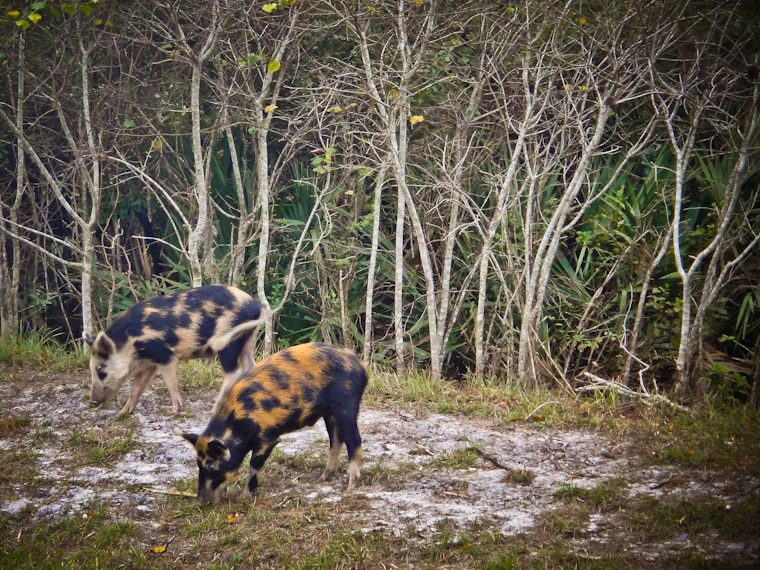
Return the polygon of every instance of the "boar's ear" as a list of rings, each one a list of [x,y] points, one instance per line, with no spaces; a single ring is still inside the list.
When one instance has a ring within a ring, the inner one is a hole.
[[[102,331],[96,338],[93,342],[91,346],[93,351],[104,357],[108,357],[109,356],[116,351],[116,347],[112,340]]]
[[[198,434],[183,432],[177,428],[175,432],[189,442],[193,446],[195,446],[197,441],[199,437]]]
[[[215,439],[209,441],[208,444],[207,450],[209,458],[213,461],[225,461],[230,457],[230,453],[228,449],[225,444],[221,441]]]

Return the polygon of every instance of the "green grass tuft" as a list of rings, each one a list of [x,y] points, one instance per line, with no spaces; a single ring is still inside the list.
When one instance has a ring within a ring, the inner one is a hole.
[[[0,364],[16,367],[28,367],[43,371],[58,372],[87,369],[89,365],[89,351],[83,342],[76,343],[74,349],[64,346],[53,333],[37,330],[18,336],[11,336],[0,342]]]

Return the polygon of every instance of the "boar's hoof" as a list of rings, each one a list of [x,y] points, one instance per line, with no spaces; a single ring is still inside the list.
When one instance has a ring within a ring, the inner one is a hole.
[[[322,481],[328,481],[334,477],[336,471],[332,469],[328,470],[329,469],[325,469],[319,480]]]

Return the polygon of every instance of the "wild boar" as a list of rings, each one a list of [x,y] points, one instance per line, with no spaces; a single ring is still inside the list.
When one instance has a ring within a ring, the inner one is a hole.
[[[238,379],[220,399],[205,430],[201,435],[179,432],[195,449],[199,468],[198,497],[201,501],[218,503],[247,453],[251,452],[249,480],[242,497],[251,496],[258,486],[258,473],[282,435],[316,423],[319,418],[324,418],[330,444],[323,481],[335,474],[342,445],[346,445],[348,456],[348,491],[353,489],[360,474],[362,458],[361,439],[357,425],[360,401],[368,380],[367,370],[359,359],[349,351],[320,343],[309,343],[289,348],[268,357]]]
[[[91,399],[93,403],[103,403],[115,394],[127,378],[134,377],[130,398],[119,413],[132,413],[140,396],[154,375],[161,374],[170,393],[173,414],[179,412],[183,404],[178,387],[177,369],[179,361],[197,358],[210,358],[217,354],[225,375],[222,392],[245,370],[253,366],[253,355],[249,343],[254,329],[262,323],[260,304],[249,295],[238,288],[214,285],[180,291],[138,303],[115,320],[94,339],[86,337],[86,342],[90,345]]]

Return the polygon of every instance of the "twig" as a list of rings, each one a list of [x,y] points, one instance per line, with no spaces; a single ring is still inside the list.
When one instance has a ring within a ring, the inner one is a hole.
[[[479,455],[485,460],[491,463],[498,468],[504,470],[509,471],[513,470],[510,467],[500,462],[497,458],[490,454],[476,447],[475,452]]]
[[[171,489],[165,490],[153,488],[145,488],[146,491],[158,494],[172,495],[192,497],[196,497],[196,494],[190,491],[180,491],[175,489]]]
[[[537,412],[542,408],[547,405],[552,404],[558,404],[561,402],[555,401],[548,401],[543,403],[536,408],[529,414],[524,418],[524,421],[527,421],[529,419]]]
[[[649,402],[662,402],[680,411],[689,412],[688,408],[676,403],[661,395],[657,394],[652,395],[647,392],[637,392],[618,382],[606,380],[587,371],[583,373],[595,383],[588,385],[576,388],[577,392],[598,390],[603,389],[614,389],[626,395],[636,397]]]

